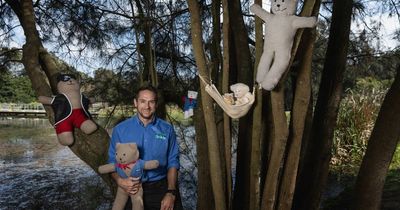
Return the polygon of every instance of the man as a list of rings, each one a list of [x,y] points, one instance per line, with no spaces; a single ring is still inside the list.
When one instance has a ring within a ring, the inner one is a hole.
[[[134,100],[134,104],[137,110],[136,115],[118,124],[113,130],[109,151],[109,163],[115,163],[115,147],[117,142],[122,143],[128,143],[132,142],[137,143],[139,150],[141,159],[146,160],[158,160],[160,165],[157,169],[146,171],[144,175],[148,178],[145,183],[140,183],[131,177],[126,179],[119,177],[117,173],[113,173],[112,176],[118,185],[128,193],[135,194],[140,186],[142,184],[144,195],[143,194],[145,210],[163,210],[182,209],[179,193],[177,191],[177,172],[179,168],[179,146],[176,140],[176,135],[172,125],[161,119],[156,117],[155,113],[157,105],[157,90],[151,86],[145,86],[138,89]]]

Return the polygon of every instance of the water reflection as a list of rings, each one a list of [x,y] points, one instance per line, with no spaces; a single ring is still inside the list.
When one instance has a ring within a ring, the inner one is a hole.
[[[67,147],[61,146],[58,142],[53,128],[47,119],[18,118],[14,119],[0,118],[0,209],[97,209],[111,209],[113,198],[105,185],[93,170],[71,152]],[[179,179],[183,205],[187,209],[196,209],[196,184],[197,180],[196,157],[196,150],[194,142],[195,134],[193,127],[180,127],[176,126],[177,136],[180,143],[181,157],[180,155],[181,166]]]
[[[72,153],[69,149],[58,144],[54,131],[47,119],[6,119],[2,118],[0,124],[0,209],[109,209],[111,205],[111,196],[106,187],[94,171]]]

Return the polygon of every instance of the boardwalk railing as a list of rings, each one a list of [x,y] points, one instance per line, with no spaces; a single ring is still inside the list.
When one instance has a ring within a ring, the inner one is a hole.
[[[40,103],[32,103],[28,104],[18,103],[0,103],[0,116],[4,116],[27,117],[44,117],[47,115],[45,110],[42,104]],[[98,115],[99,108],[95,110],[97,111],[91,110],[90,111],[91,113],[94,117]]]

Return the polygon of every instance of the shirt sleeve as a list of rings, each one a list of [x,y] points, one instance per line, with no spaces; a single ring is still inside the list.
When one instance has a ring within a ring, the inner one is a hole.
[[[112,132],[111,141],[109,145],[108,154],[108,163],[116,163],[115,156],[115,146],[117,142],[120,142],[120,140],[118,132],[118,128],[116,127],[115,127]]]
[[[176,168],[178,171],[180,166],[179,161],[179,144],[177,143],[176,134],[173,127],[171,126],[169,138],[169,146],[168,157],[168,161],[167,168]]]

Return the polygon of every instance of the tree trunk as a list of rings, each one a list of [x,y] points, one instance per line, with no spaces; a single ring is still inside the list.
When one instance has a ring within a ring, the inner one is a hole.
[[[255,94],[256,94],[256,99],[253,112],[253,122],[251,144],[250,170],[250,183],[249,190],[250,194],[249,201],[249,209],[256,210],[260,210],[260,176],[261,154],[261,141],[263,128],[262,125],[262,118],[263,116],[262,111],[263,99],[262,94],[263,90],[257,90]],[[260,58],[262,54],[263,46],[263,33],[262,26],[263,22],[260,18],[256,17],[255,20],[255,38],[256,36],[255,56],[254,75],[256,75],[257,68]],[[254,4],[255,3],[261,5],[263,0],[255,0]]]
[[[261,203],[261,209],[266,210],[274,210],[276,203],[279,184],[279,176],[280,170],[288,136],[288,129],[287,120],[284,109],[284,89],[282,85],[271,92],[272,113],[273,125],[274,125],[273,130],[272,150],[271,157],[268,163],[267,177],[266,177],[262,200]]]
[[[360,168],[355,187],[355,194],[354,209],[359,210],[376,210],[380,209],[383,188],[389,167],[397,146],[400,139],[400,75],[400,65],[397,70],[397,74],[394,82],[385,97],[370,138],[368,144],[367,149]]]
[[[297,173],[300,154],[307,113],[310,101],[311,91],[311,66],[313,49],[315,38],[315,28],[313,32],[307,31],[304,34],[302,43],[300,47],[299,52],[305,53],[299,59],[301,63],[298,69],[298,75],[296,83],[296,89],[294,97],[294,101],[293,110],[291,114],[291,123],[290,132],[287,149],[288,149],[288,154],[284,166],[282,180],[282,184],[279,197],[279,209],[286,210],[290,210],[292,206],[292,202],[296,183]]]
[[[342,81],[346,63],[347,51],[349,39],[350,27],[353,1],[343,1],[337,0],[333,2],[333,12],[327,51],[321,82],[319,90],[319,94],[315,110],[311,139],[308,148],[306,148],[305,164],[303,170],[301,168],[300,185],[296,192],[297,196],[295,209],[319,209],[320,199],[328,174],[334,130],[336,123],[337,115],[342,92]]]
[[[294,96],[294,101],[291,116],[291,123],[287,149],[287,156],[285,161],[280,189],[279,202],[278,209],[287,210],[292,209],[292,202],[295,188],[303,136],[306,125],[306,120],[311,99],[311,67],[314,44],[316,37],[316,29],[306,29],[302,35],[302,38],[299,49],[297,51],[297,59],[300,60],[300,64],[297,69],[297,77]],[[315,1],[311,0],[312,1],[306,1],[303,7],[303,10],[300,16],[317,16],[319,12],[320,2],[319,0]]]
[[[206,210],[215,209],[212,189],[209,185],[211,182],[210,170],[209,169],[210,162],[208,154],[208,148],[207,133],[204,116],[204,112],[202,108],[202,103],[199,103],[197,108],[195,109],[194,122],[196,133],[197,162],[198,177],[197,188],[197,210]],[[201,96],[199,93],[198,97],[201,98]]]
[[[204,116],[207,130],[208,148],[210,162],[210,166],[211,182],[213,190],[215,203],[215,209],[220,210],[225,210],[227,207],[226,197],[224,183],[224,178],[221,173],[221,160],[219,152],[219,142],[217,138],[217,131],[215,122],[215,118],[213,108],[213,102],[210,96],[206,93],[205,88],[205,84],[200,83],[201,93],[201,101],[204,111]],[[199,6],[197,0],[188,0],[189,11],[191,15],[190,17],[191,23],[191,29],[192,43],[197,66],[198,67],[199,75],[201,75],[205,78],[209,79],[206,62],[206,58],[204,54],[202,40],[202,27],[200,15]]]
[[[42,54],[42,58],[40,60],[39,53],[44,53],[43,46],[36,28],[36,24],[35,19],[32,1],[24,0],[19,2],[15,1],[6,1],[17,15],[25,34],[26,42],[23,48],[23,56],[22,60],[26,71],[32,83],[32,86],[37,96],[42,95],[49,96],[56,92],[55,88],[52,91],[49,85],[45,78],[48,74],[48,80],[55,85],[55,78],[51,77],[57,70],[55,65],[51,65],[49,59],[48,55]],[[109,137],[107,132],[103,128],[99,127],[97,131],[90,135],[86,135],[76,128],[74,132],[75,142],[70,148],[75,154],[92,168],[96,172],[99,165],[104,164],[108,156],[108,149]],[[103,180],[111,186],[111,179],[109,175],[102,175]],[[49,117],[53,116],[52,110],[48,107],[45,107]],[[46,70],[46,74],[42,71]],[[50,122],[54,122],[52,118]]]
[[[222,92],[225,93],[229,91],[230,65],[230,52],[231,44],[229,39],[230,35],[229,7],[229,0],[222,0],[223,10],[223,53],[222,86]],[[225,112],[223,116],[224,151],[225,155],[226,177],[226,186],[227,200],[228,204],[227,208],[231,210],[232,200],[232,166],[231,162],[232,160],[231,149],[232,145],[231,124],[231,119]]]
[[[236,177],[233,199],[233,209],[241,210],[249,208],[250,191],[250,170],[249,170],[251,151],[251,142],[252,120],[252,108],[248,114],[239,119],[239,125],[238,139],[237,152]],[[241,6],[241,0],[233,0],[229,2],[229,12],[230,22],[236,24],[230,24],[234,44],[232,46],[235,52],[235,59],[237,70],[236,75],[232,75],[232,77],[236,78],[234,82],[241,82],[250,86],[253,84],[253,68],[250,51],[248,44],[248,34],[244,23]]]

